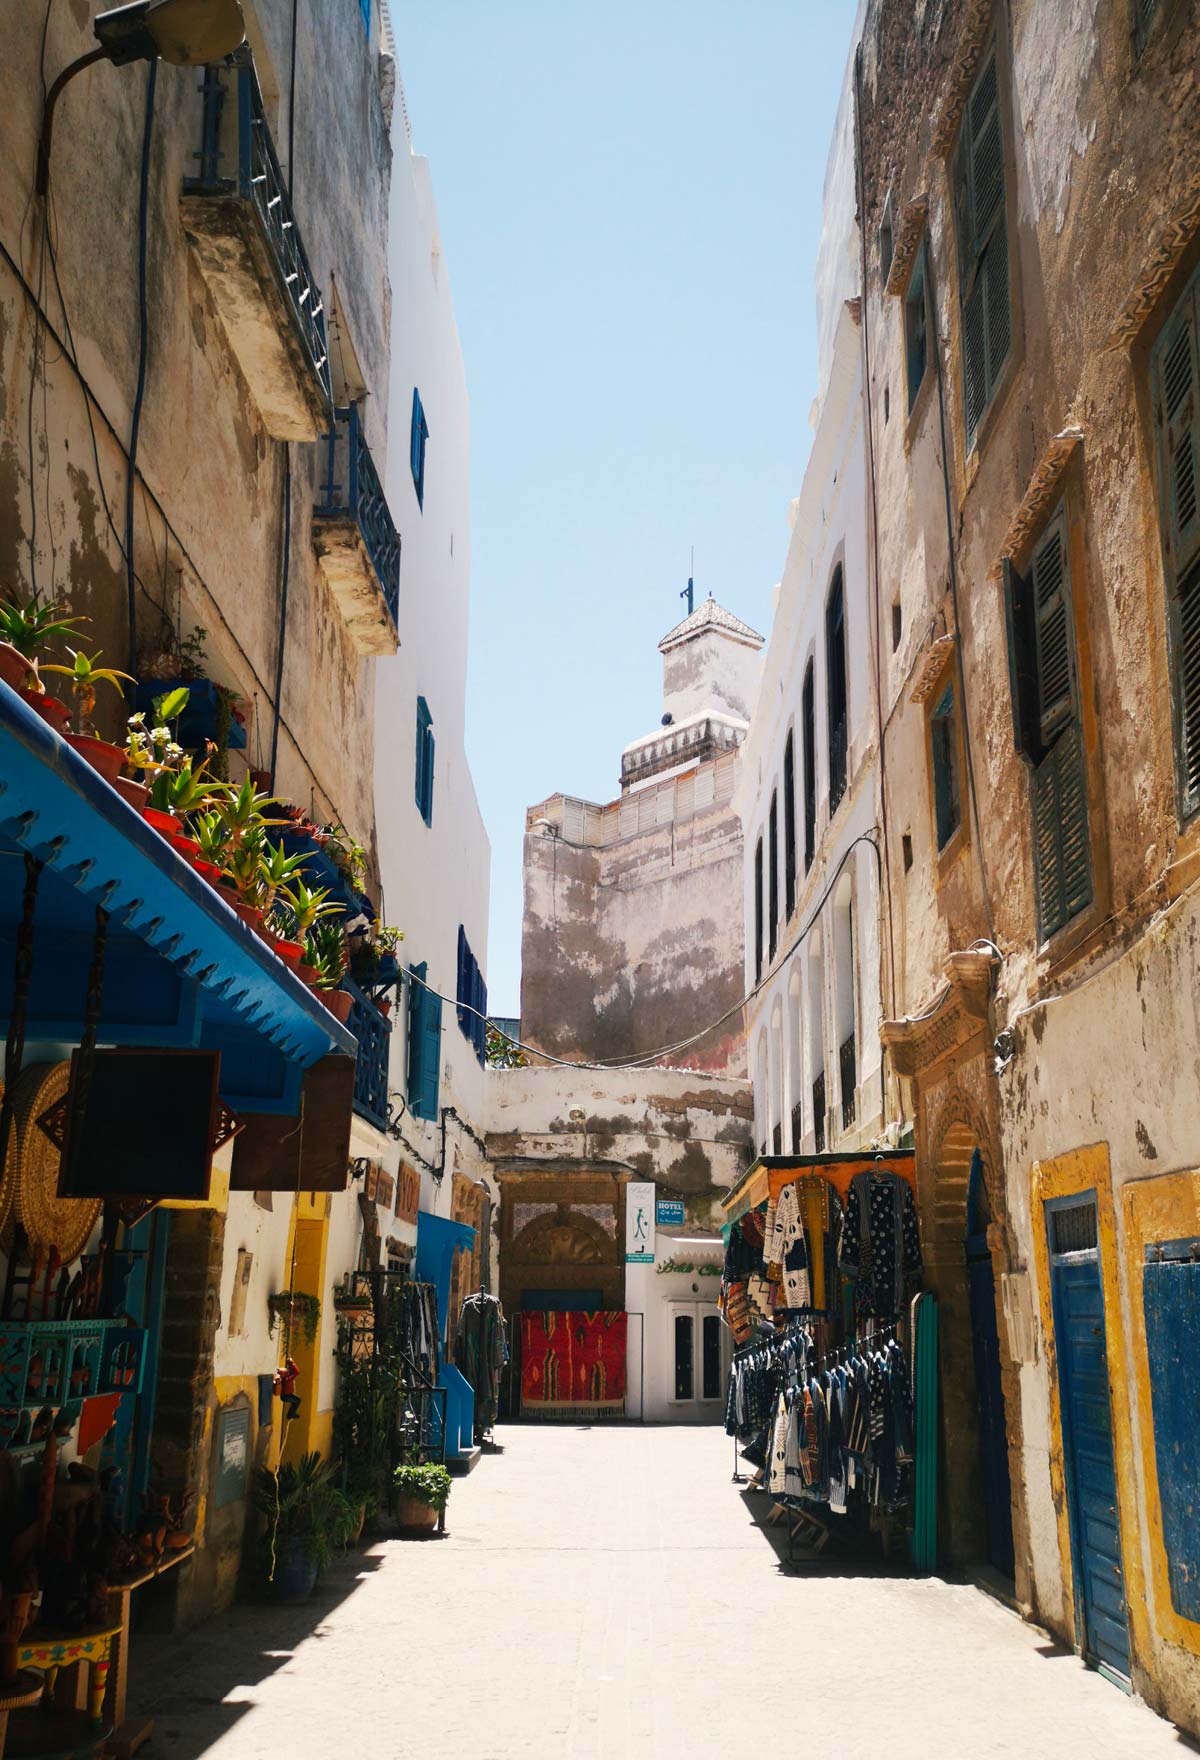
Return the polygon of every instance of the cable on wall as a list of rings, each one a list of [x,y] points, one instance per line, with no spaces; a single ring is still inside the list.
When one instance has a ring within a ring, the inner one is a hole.
[[[150,157],[158,64],[157,58],[152,58],[148,67],[139,185],[137,290],[138,294],[138,371],[132,414],[125,496],[125,553],[127,584],[127,606],[130,670],[137,675],[136,577],[134,559],[135,494],[139,437],[146,382],[149,330],[147,283],[148,223]],[[136,688],[132,681],[127,689],[132,693]]]

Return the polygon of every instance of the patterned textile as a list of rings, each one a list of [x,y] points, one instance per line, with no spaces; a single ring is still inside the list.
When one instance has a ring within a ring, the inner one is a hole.
[[[859,1316],[894,1321],[904,1304],[906,1293],[922,1281],[923,1265],[915,1204],[909,1183],[891,1171],[882,1173],[864,1172],[851,1181],[841,1242],[841,1264],[844,1271],[857,1275],[855,1302]]]
[[[622,1312],[521,1312],[521,1405],[543,1415],[623,1415],[626,1371],[626,1314]]]
[[[834,1305],[836,1288],[836,1263],[842,1228],[842,1210],[839,1198],[827,1180],[819,1176],[807,1176],[784,1186],[773,1209],[767,1212],[771,1227],[764,1245],[764,1262],[769,1266],[782,1266],[782,1306],[791,1309],[823,1311]]]

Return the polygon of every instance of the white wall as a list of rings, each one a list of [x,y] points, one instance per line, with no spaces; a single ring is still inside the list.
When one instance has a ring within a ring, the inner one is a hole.
[[[878,866],[874,850],[853,840],[874,832],[877,810],[877,722],[873,680],[864,433],[861,418],[861,335],[844,304],[834,332],[828,380],[800,497],[794,505],[792,534],[734,801],[744,826],[747,992],[755,983],[755,852],[760,835],[764,841],[764,987],[746,1010],[751,1045],[764,1047],[755,1060],[756,1143],[770,1146],[772,1125],[782,1121],[784,1152],[791,1152],[791,1111],[798,1099],[803,1107],[802,1152],[813,1150],[812,1084],[823,1066],[831,1125],[825,1148],[855,1147],[881,1130]],[[846,791],[830,823],[825,611],[830,584],[840,564],[844,582],[849,754]],[[804,874],[804,755],[802,693],[808,661],[813,662],[816,777],[816,828],[813,866]],[[790,923],[786,917],[785,866],[784,749],[790,730],[795,750],[797,900]],[[846,1034],[852,1008],[857,1046],[857,1098],[854,1124],[842,1130],[837,1048]],[[775,790],[778,794],[779,930],[775,960],[768,960],[770,803]],[[853,929],[853,997],[846,995],[845,906]],[[813,927],[795,952],[797,937],[810,920]]]
[[[440,1102],[480,1124],[485,1076],[455,1016],[458,930],[462,923],[479,967],[486,973],[490,850],[465,752],[464,731],[470,577],[469,422],[466,383],[427,160],[411,152],[402,100],[395,105],[388,264],[392,287],[390,414],[385,483],[388,502],[402,538],[398,654],[378,662],[376,681],[376,810],[386,921],[404,930],[403,964],[428,962],[428,981],[451,1002],[443,1006]],[[417,695],[425,697],[432,717],[436,748],[432,826],[425,826],[415,800],[415,731]],[[420,391],[428,427],[423,509],[418,503],[410,467],[409,438],[414,386]],[[428,1162],[439,1162],[441,1129],[405,1115],[400,1127]],[[402,1006],[392,1040],[391,1089],[406,1093],[406,1011]],[[451,1178],[438,1187],[422,1168],[422,1208],[449,1213]],[[474,1165],[466,1137],[450,1125],[447,1174],[458,1156]]]

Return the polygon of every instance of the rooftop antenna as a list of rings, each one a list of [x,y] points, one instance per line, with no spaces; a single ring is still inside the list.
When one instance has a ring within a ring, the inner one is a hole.
[[[687,612],[689,616],[693,613],[694,605],[694,545],[691,549],[691,561],[690,565],[692,572],[690,572],[686,588],[681,591],[679,597],[687,599]]]

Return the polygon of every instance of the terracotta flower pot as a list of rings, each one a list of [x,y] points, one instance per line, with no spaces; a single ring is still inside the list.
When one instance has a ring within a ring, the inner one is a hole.
[[[381,1015],[386,1019],[390,1016],[392,1005],[392,999],[386,997],[377,999],[375,1005]]]
[[[114,785],[125,801],[138,812],[143,814],[149,797],[149,788],[129,777],[117,776]]]
[[[348,991],[335,989],[317,991],[319,998],[327,1009],[333,1014],[340,1024],[346,1025],[354,1000]]]
[[[125,749],[90,736],[65,733],[66,742],[83,757],[110,785],[114,785],[125,763],[126,756]]]
[[[173,814],[147,805],[142,811],[142,815],[149,825],[169,840],[173,841],[180,824]]]
[[[235,898],[230,901],[234,910],[244,924],[259,933],[263,933],[263,924],[262,913],[256,907],[246,904],[239,898]]]
[[[275,949],[280,958],[294,970],[299,969],[304,949],[303,943],[291,941],[284,939],[276,939]]]
[[[15,690],[23,690],[30,670],[30,660],[11,643],[0,642],[0,680]]]
[[[56,699],[34,691],[21,689],[19,693],[26,702],[46,721],[60,733],[64,732],[70,721],[70,709]]]
[[[415,1533],[431,1533],[436,1529],[438,1522],[438,1511],[431,1505],[420,1499],[409,1496],[397,1495],[394,1508],[397,1525],[403,1530]]]
[[[310,988],[314,987],[317,974],[316,969],[301,960],[296,966],[297,976]]]
[[[219,867],[201,856],[197,856],[193,861],[193,865],[196,869],[211,886],[217,887],[221,877],[221,871]]]

